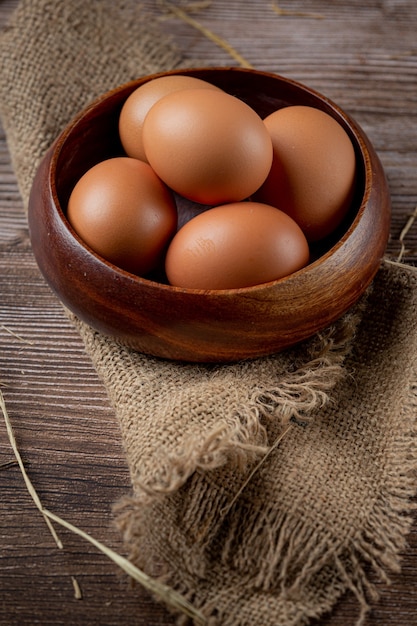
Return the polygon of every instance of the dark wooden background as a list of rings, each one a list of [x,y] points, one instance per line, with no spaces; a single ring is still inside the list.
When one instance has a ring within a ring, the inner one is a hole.
[[[40,275],[31,252],[26,222],[3,132],[0,127],[0,382],[24,461],[44,505],[121,553],[123,549],[117,532],[112,525],[111,505],[129,489],[129,478],[120,441],[119,430],[105,393],[77,335]],[[192,17],[230,43],[253,66],[299,80],[329,96],[356,118],[372,139],[385,168],[393,197],[392,237],[387,250],[393,257],[400,252],[400,233],[417,204],[417,7],[415,0],[354,0],[256,1],[212,1]],[[173,623],[172,618],[139,587],[132,588],[111,562],[79,537],[58,528],[65,550],[58,550],[26,490],[18,467],[8,464],[13,458],[4,427],[0,422],[0,622],[1,626],[120,625],[166,626]],[[417,525],[409,535],[409,545],[404,554],[402,573],[393,575],[391,587],[378,582],[381,598],[365,626],[409,626],[417,623]],[[173,16],[160,20],[163,31],[171,33],[189,61],[200,58],[214,65],[234,63],[226,52],[193,27]],[[343,599],[332,614],[319,622],[324,626],[353,626],[357,617],[357,604],[350,594]],[[417,222],[407,233],[405,261],[417,262]],[[0,0],[0,28],[4,25],[18,1]],[[160,3],[145,1],[146,8],[161,17]],[[72,577],[77,578],[83,599],[75,599]],[[278,15],[273,6],[285,10]]]

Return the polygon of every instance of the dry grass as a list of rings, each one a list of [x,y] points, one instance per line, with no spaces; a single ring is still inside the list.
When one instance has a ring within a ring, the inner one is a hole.
[[[181,613],[193,619],[195,624],[202,625],[207,623],[205,617],[182,596],[171,588],[150,577],[131,563],[130,561],[74,525],[43,507],[38,495],[25,469],[16,441],[2,392],[0,390],[0,406],[6,426],[9,441],[20,469],[28,491],[38,509],[44,518],[58,548],[63,550],[63,545],[52,523],[53,522],[63,527],[82,538],[94,546],[105,555],[127,574],[148,590],[164,601],[166,605]],[[80,588],[74,576],[72,581],[76,598],[80,599],[82,596]]]
[[[324,16],[321,14],[296,10],[286,9],[279,7],[277,2],[272,2],[272,9],[277,15],[287,17],[300,17],[312,19],[324,19]]]
[[[398,240],[401,247],[400,252],[397,258],[397,262],[401,262],[407,252],[407,250],[404,242],[406,237],[413,225],[417,218],[417,205],[413,212],[409,215],[406,223],[401,232]]]
[[[245,68],[252,68],[252,65],[236,50],[225,40],[217,35],[209,29],[204,26],[197,20],[189,15],[189,11],[185,7],[182,8],[170,2],[163,0],[160,1],[160,6],[165,9],[200,32],[204,36],[223,49],[241,66]],[[204,2],[204,9],[209,5]],[[192,11],[196,10],[195,5]],[[197,3],[200,4],[200,9],[202,8],[201,3]]]

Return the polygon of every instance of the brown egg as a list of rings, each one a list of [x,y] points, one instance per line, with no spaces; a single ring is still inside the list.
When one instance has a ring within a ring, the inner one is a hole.
[[[268,131],[257,113],[243,101],[222,91],[190,89],[170,94],[158,101],[149,112],[143,125],[143,140],[146,155],[151,166],[166,184],[179,194],[200,204],[213,205],[243,200],[255,191],[266,179],[272,163],[272,143]]]
[[[288,213],[300,225],[309,241],[317,241],[330,234],[342,221],[351,203],[354,190],[356,165],[354,149],[351,140],[340,124],[329,115],[315,108],[304,106],[290,106],[274,112],[263,121],[272,139],[274,153],[272,168],[264,184],[254,197],[257,201],[271,204]]]
[[[192,88],[217,90],[220,91],[220,89],[208,82],[194,77],[181,75],[173,75],[159,77],[145,83],[136,89],[126,100],[122,108],[119,118],[119,133],[122,144],[127,155],[133,157],[146,161],[146,156],[143,148],[142,137],[142,129],[144,120],[151,107],[160,99],[164,96],[174,92]]]
[[[167,276],[170,283],[179,287],[195,289],[223,289],[247,287],[281,278],[290,274],[305,266],[309,261],[309,248],[305,237],[300,228],[288,215],[273,207],[255,202],[240,202],[216,207],[208,210],[193,218],[180,229],[172,240],[167,252],[165,266]]]
[[[129,157],[117,157],[100,162],[85,173],[74,187],[68,203],[67,216],[69,221],[82,240],[95,252],[118,267],[139,275],[144,275],[160,264],[169,242],[176,230],[177,222],[177,213],[172,194],[146,163]]]

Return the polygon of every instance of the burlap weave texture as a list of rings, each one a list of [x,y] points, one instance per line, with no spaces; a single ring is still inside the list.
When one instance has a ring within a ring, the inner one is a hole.
[[[254,361],[221,366],[172,363],[133,352],[71,317],[106,388],[120,425],[132,482],[132,492],[117,507],[117,517],[133,559],[143,568],[151,571],[154,558],[165,564],[164,578],[194,602],[212,623],[233,626],[301,625],[329,610],[347,587],[354,590],[365,610],[369,588],[366,568],[371,567],[384,577],[389,570],[399,568],[398,556],[405,544],[416,459],[412,449],[415,415],[415,359],[417,343],[417,294],[415,274],[409,269],[383,265],[367,298],[358,307],[320,335],[291,350]],[[10,26],[0,38],[0,110],[25,207],[38,162],[57,134],[78,110],[107,89],[142,75],[181,65],[181,55],[159,35],[157,28],[142,15],[138,2],[23,0]],[[277,448],[270,448],[287,424],[292,426]],[[251,478],[251,471],[268,450],[268,456]]]

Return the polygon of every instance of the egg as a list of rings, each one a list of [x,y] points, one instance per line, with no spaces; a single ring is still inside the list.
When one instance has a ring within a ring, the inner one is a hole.
[[[142,134],[143,122],[151,107],[160,99],[167,94],[191,88],[219,90],[219,88],[206,81],[191,76],[179,75],[173,75],[171,76],[163,76],[155,78],[143,84],[133,91],[124,103],[119,116],[119,135],[124,149],[127,155],[136,158],[147,161],[143,147]]]
[[[111,263],[134,274],[143,275],[156,268],[162,262],[167,246],[177,227],[177,214],[175,202],[171,193],[147,163],[128,157],[115,157],[100,162],[87,171],[76,183],[71,193],[67,208],[67,218],[78,235],[92,250]]]
[[[272,142],[267,129],[259,115],[243,101],[223,91],[190,89],[169,94],[158,101],[150,110],[145,119],[143,127],[143,140],[146,156],[151,166],[164,182],[177,193],[192,201],[206,205],[215,205],[243,200],[253,193],[266,179],[272,164]]]
[[[354,148],[348,135],[339,123],[327,113],[309,106],[296,105],[279,109],[265,118],[264,123],[271,137],[273,146],[273,163],[266,181],[254,196],[254,200],[271,204],[288,213],[300,226],[310,242],[321,240],[334,231],[344,218],[350,206],[354,194],[356,162]]]
[[[170,284],[178,287],[205,290],[229,289],[247,287],[282,278],[304,267],[309,261],[309,247],[306,239],[299,226],[286,214],[275,207],[255,202],[238,202],[211,208],[193,218],[180,229],[171,241],[166,254],[165,269]]]

